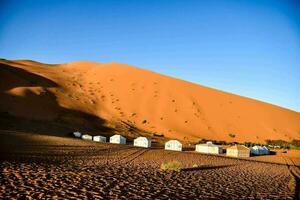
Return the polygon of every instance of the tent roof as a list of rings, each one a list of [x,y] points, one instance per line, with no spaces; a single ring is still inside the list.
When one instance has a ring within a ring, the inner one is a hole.
[[[232,146],[226,149],[230,149],[243,150],[248,150],[250,149],[243,145],[235,145],[233,146]]]
[[[265,146],[262,147],[262,148],[269,151],[269,148]]]
[[[219,147],[219,146],[212,143],[212,142],[208,142],[204,144],[198,144],[195,146],[201,146],[214,147]]]
[[[110,137],[115,137],[126,138],[118,134],[114,135]]]
[[[181,144],[182,143],[177,140],[170,140],[165,143],[169,143],[173,142]]]
[[[263,147],[261,146],[260,146],[257,145],[250,148],[254,149],[263,149]]]
[[[139,137],[138,137],[133,140],[146,140],[148,141],[151,140],[145,137],[141,137],[143,136]]]

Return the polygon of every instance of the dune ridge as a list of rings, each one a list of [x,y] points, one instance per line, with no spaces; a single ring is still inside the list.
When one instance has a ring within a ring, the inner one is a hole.
[[[229,93],[170,77],[129,65],[116,63],[101,63],[82,61],[63,64],[45,64],[33,61],[23,60],[0,60],[0,112],[9,116],[29,120],[42,121],[46,124],[62,124],[70,129],[76,129],[94,127],[94,130],[106,131],[107,135],[116,132],[122,133],[131,137],[138,135],[154,136],[160,138],[175,138],[187,142],[196,142],[203,138],[208,139],[231,141],[240,141],[263,142],[267,139],[280,139],[285,140],[300,139],[300,113],[267,103]],[[1,128],[7,128],[3,124]]]

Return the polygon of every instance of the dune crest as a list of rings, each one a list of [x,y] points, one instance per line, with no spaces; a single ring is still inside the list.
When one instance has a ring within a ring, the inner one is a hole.
[[[247,98],[166,76],[153,72],[124,64],[114,63],[103,64],[99,63],[82,61],[64,64],[50,65],[24,60],[9,61],[0,60],[0,113],[7,113],[11,116],[39,120],[46,120],[64,123],[67,117],[70,128],[79,121],[90,121],[87,116],[94,116],[104,120],[107,125],[116,128],[118,122],[122,122],[125,128],[124,135],[135,129],[142,130],[139,134],[152,135],[159,135],[168,138],[174,138],[186,141],[195,142],[203,138],[230,141],[241,141],[263,142],[267,139],[276,139],[291,140],[300,138],[300,113],[266,103]]]

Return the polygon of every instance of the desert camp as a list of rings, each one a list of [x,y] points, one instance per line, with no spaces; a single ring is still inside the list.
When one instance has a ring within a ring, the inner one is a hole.
[[[41,199],[64,200],[220,200],[300,200],[300,0],[123,0],[0,0],[0,200],[37,200]]]

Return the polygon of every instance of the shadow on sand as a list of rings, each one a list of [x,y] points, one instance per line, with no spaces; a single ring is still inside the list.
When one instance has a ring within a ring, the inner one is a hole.
[[[181,171],[188,171],[188,172],[192,171],[207,170],[218,169],[232,167],[237,165],[228,165],[214,166],[208,165],[204,165],[202,166],[197,167],[185,168],[181,169]]]
[[[2,130],[19,131],[60,136],[66,136],[71,132],[76,130],[83,131],[110,132],[113,130],[105,126],[105,120],[89,113],[63,107],[58,103],[57,98],[52,91],[54,88],[63,92],[63,88],[52,80],[17,67],[11,66],[8,61],[8,64],[0,64],[0,129]],[[22,95],[15,95],[8,92],[9,90],[22,88]],[[27,88],[39,88],[41,92],[37,93]]]

